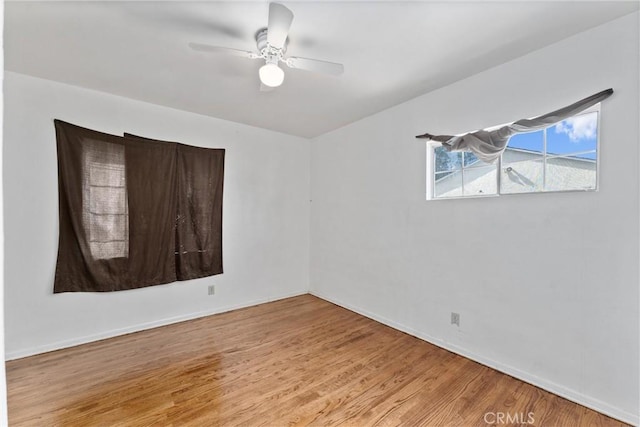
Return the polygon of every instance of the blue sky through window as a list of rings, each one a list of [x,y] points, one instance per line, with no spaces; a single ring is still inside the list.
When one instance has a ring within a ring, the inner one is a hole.
[[[524,150],[540,153],[542,153],[544,141],[543,140],[543,131],[524,133],[516,134],[510,138],[508,145],[509,148],[523,149]]]
[[[593,112],[572,117],[546,129],[547,131],[547,154],[552,155],[557,155],[568,154],[578,152],[593,151],[589,153],[578,154],[574,157],[596,160],[597,138],[597,112]],[[508,147],[542,153],[543,147],[543,131],[517,134],[512,137],[509,142]]]

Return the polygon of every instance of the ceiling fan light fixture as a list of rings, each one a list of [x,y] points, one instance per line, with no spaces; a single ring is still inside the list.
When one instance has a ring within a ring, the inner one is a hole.
[[[189,43],[190,48],[197,51],[215,53],[222,53],[251,59],[264,60],[265,64],[259,69],[259,77],[262,84],[259,90],[264,91],[268,88],[275,88],[282,85],[285,76],[283,69],[279,66],[281,63],[292,69],[298,69],[336,76],[343,74],[345,68],[342,64],[308,58],[296,57],[285,57],[288,43],[288,34],[293,18],[293,12],[283,5],[270,0],[269,7],[268,26],[258,31],[255,35],[257,51],[249,51],[197,43]]]
[[[283,83],[284,79],[284,71],[277,65],[273,63],[267,63],[259,69],[259,76],[262,83],[267,86],[272,87],[278,87]]]

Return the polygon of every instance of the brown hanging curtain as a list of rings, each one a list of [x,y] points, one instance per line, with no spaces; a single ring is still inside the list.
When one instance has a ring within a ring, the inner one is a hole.
[[[187,280],[222,273],[222,212],[224,163],[225,149],[210,149],[162,141],[155,141],[166,144],[175,144],[177,156],[177,168],[176,173],[177,195],[175,258],[177,280]],[[125,133],[125,137],[145,141],[154,141],[149,139]]]
[[[210,244],[212,232],[208,230],[201,235],[200,228],[192,228],[197,244],[188,248],[197,252],[217,251],[217,255],[210,256],[210,262],[192,263],[190,272],[185,274],[176,254],[177,241],[184,238],[184,227],[178,227],[176,220],[180,215],[180,200],[189,199],[195,204],[202,202],[204,207],[192,209],[201,221],[206,212],[218,213],[205,200],[202,190],[196,198],[189,195],[189,188],[209,189],[211,197],[219,199],[219,220],[211,221],[218,236],[221,236],[221,217],[224,150],[209,150],[172,143],[114,136],[55,120],[58,155],[60,236],[54,286],[54,292],[101,292],[131,289],[222,273],[221,245]],[[216,157],[215,170],[201,179],[197,173],[203,170],[202,162],[182,153],[192,149],[217,152],[202,157]],[[178,177],[178,169],[191,175],[193,183],[186,185]],[[215,181],[208,175],[213,173]],[[198,256],[188,255],[188,259]]]

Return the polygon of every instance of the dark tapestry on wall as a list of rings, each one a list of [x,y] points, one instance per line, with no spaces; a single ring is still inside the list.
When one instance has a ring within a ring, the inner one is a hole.
[[[60,235],[54,286],[54,292],[100,292],[130,289],[213,275],[222,273],[222,205],[225,150],[203,148],[127,135],[123,137],[106,134],[55,120],[58,155]]]

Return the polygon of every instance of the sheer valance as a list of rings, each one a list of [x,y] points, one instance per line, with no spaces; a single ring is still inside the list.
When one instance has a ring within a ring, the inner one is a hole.
[[[613,93],[613,89],[607,89],[558,110],[530,119],[522,119],[510,124],[491,130],[481,130],[457,136],[451,135],[434,135],[427,133],[415,137],[419,138],[441,142],[443,147],[449,151],[471,151],[481,160],[487,163],[493,163],[499,158],[506,148],[510,137],[515,134],[540,130],[562,121],[583,111],[607,98]]]

